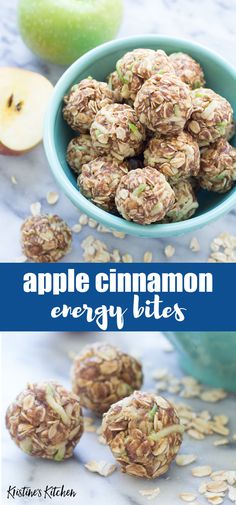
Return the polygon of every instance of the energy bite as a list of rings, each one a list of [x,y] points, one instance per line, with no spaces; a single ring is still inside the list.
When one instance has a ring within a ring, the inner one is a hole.
[[[6,414],[6,425],[11,437],[20,449],[29,455],[59,461],[72,457],[74,448],[79,441],[83,432],[83,418],[79,399],[75,394],[68,391],[62,386],[55,382],[43,382],[41,383],[28,384],[24,391],[19,394],[16,399],[8,408]]]
[[[122,177],[128,173],[128,166],[125,162],[121,162],[110,156],[99,157],[83,165],[81,174],[79,176],[77,181],[81,192],[85,197],[101,208],[112,213],[116,212],[115,199],[116,190]]]
[[[98,112],[91,126],[90,132],[94,148],[101,154],[109,154],[121,160],[125,158],[134,156],[140,153],[142,149],[145,136],[145,130],[134,111],[129,105],[123,104],[113,104],[105,107]]]
[[[163,221],[165,223],[177,222],[189,219],[194,215],[196,211],[199,206],[192,184],[187,180],[183,180],[172,186],[172,188],[174,191],[176,200],[174,205],[167,213]]]
[[[188,133],[182,132],[179,135],[170,137],[153,137],[150,141],[147,148],[144,152],[144,157],[145,165],[155,168],[165,175],[168,181],[174,184],[181,180],[187,179],[191,176],[197,176],[200,168],[200,151],[197,142]]]
[[[118,210],[124,219],[141,224],[150,224],[162,220],[175,203],[175,196],[173,191],[163,174],[162,174],[152,167],[144,167],[146,168],[132,170],[125,176],[121,180],[117,189],[115,201]]]
[[[159,135],[174,135],[180,133],[183,129],[192,112],[192,106],[191,91],[188,85],[183,82],[178,76],[170,74],[156,75],[145,82],[136,97],[134,104],[135,111],[141,123],[150,130]]]
[[[72,370],[72,383],[73,391],[80,396],[81,405],[95,412],[100,415],[107,411],[113,403],[131,394],[134,390],[140,388],[143,380],[142,367],[140,363],[136,359],[113,346],[103,342],[90,345],[86,346],[82,352],[74,358]]]
[[[141,88],[144,82],[151,77],[157,74],[170,73],[175,73],[174,68],[167,55],[163,50],[141,49],[136,49],[127,53],[116,63],[116,70],[122,86],[121,91],[121,95],[125,100],[130,99],[134,101],[138,92]]]
[[[220,193],[224,193],[230,190],[236,180],[236,149],[229,144],[226,139],[222,138],[217,141],[217,142],[202,150],[200,171],[199,176],[199,182],[201,187],[209,191]]]
[[[72,233],[69,227],[59,216],[55,215],[46,214],[42,215],[31,216],[25,220],[21,227],[21,243],[23,252],[27,258],[35,262],[56,262],[64,256],[70,251],[72,242]]]
[[[93,79],[87,78],[72,87],[68,94],[64,98],[65,105],[63,109],[63,117],[72,129],[78,132],[88,132],[93,121],[98,111],[103,107],[114,102],[115,98],[113,91],[109,87],[107,83],[97,81]]]
[[[72,139],[69,143],[67,149],[67,155],[66,160],[70,167],[76,174],[80,173],[83,165],[95,159],[98,155],[97,151],[94,149],[90,135],[86,134],[82,134]]]
[[[233,113],[231,105],[227,100],[210,89],[206,88],[200,88],[192,91],[193,111],[191,117],[186,126],[186,127],[189,132],[199,144],[199,146],[205,146],[216,141],[219,137],[228,137],[232,130]]]
[[[182,81],[189,85],[191,89],[195,89],[204,86],[205,82],[204,74],[202,69],[199,63],[186,53],[180,52],[172,53],[169,58],[174,68],[176,75],[180,77]]]
[[[108,412],[103,417],[103,421],[102,425],[103,435],[113,454],[117,462],[120,463],[122,472],[130,475],[152,479],[161,476],[167,472],[181,445],[184,429],[174,408],[170,402],[160,396],[150,393],[135,391],[132,395],[112,405]]]

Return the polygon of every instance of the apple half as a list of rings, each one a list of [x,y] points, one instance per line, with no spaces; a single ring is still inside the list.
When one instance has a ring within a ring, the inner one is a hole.
[[[20,155],[32,149],[42,141],[43,133],[43,127],[45,112],[53,90],[52,84],[44,77],[37,73],[17,68],[2,67],[0,70],[0,154],[7,155]]]

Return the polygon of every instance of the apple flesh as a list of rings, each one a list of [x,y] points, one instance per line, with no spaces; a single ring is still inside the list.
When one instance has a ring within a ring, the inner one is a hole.
[[[17,68],[2,67],[0,70],[0,154],[7,155],[20,155],[32,149],[42,141],[44,117],[47,105],[53,90],[52,84],[44,77],[38,73],[32,72]]]
[[[44,59],[54,63],[65,65],[70,64],[77,59],[84,53],[102,43],[114,38],[119,28],[121,22],[123,10],[123,0],[19,0],[18,7],[18,22],[20,31],[25,44],[37,55]]]

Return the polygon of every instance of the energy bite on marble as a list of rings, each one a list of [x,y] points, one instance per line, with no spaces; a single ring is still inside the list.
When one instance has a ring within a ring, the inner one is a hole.
[[[109,87],[107,83],[97,81],[93,79],[87,78],[72,87],[69,92],[64,98],[65,105],[63,109],[63,117],[72,129],[79,132],[88,132],[93,121],[98,111],[103,107],[114,102],[115,100],[115,96],[113,92]]]
[[[200,168],[200,153],[198,144],[188,133],[182,132],[179,135],[170,137],[153,137],[150,141],[144,153],[144,157],[145,165],[155,168],[165,175],[168,181],[173,184],[181,180],[187,179],[192,176],[197,176]]]
[[[121,94],[122,87],[122,83],[119,78],[117,71],[113,71],[108,77],[108,84],[110,88],[113,92],[115,97],[115,102],[120,103],[124,102],[123,101],[123,98]]]
[[[151,167],[144,167],[146,168],[132,170],[125,176],[121,180],[117,189],[115,201],[116,203],[117,209],[124,219],[141,224],[150,224],[162,220],[175,203],[175,197],[174,192],[162,173]]]
[[[170,402],[160,396],[150,393],[135,391],[132,395],[112,405],[108,412],[103,417],[103,421],[102,425],[103,435],[113,454],[117,462],[120,463],[122,472],[138,477],[153,479],[166,473],[180,448],[184,429],[174,408]]]
[[[172,186],[172,188],[174,191],[176,200],[174,205],[167,213],[163,221],[165,223],[177,222],[189,219],[194,215],[196,211],[199,206],[194,190],[189,180],[183,180]]]
[[[134,111],[129,105],[123,104],[113,104],[105,107],[98,112],[91,126],[91,130],[90,131],[94,148],[101,154],[109,154],[121,160],[125,158],[135,156],[141,152],[145,138],[145,130]]]
[[[90,135],[86,134],[82,134],[72,139],[69,143],[67,149],[67,155],[66,159],[70,167],[76,174],[80,173],[83,165],[95,159],[98,155],[97,151],[94,149]]]
[[[90,345],[86,346],[80,354],[74,358],[72,369],[72,383],[73,391],[80,396],[81,405],[95,412],[100,415],[107,411],[113,403],[131,394],[134,390],[140,388],[143,380],[142,367],[140,363],[136,359],[113,346],[103,342]]]
[[[232,132],[233,111],[231,105],[227,100],[210,89],[206,88],[199,88],[193,91],[192,90],[193,111],[191,117],[186,126],[187,129],[201,147],[214,142],[221,137],[228,137]]]
[[[115,199],[116,190],[122,177],[129,172],[127,163],[118,161],[118,160],[109,156],[105,156],[103,157],[99,157],[82,166],[82,171],[78,178],[78,183],[81,192],[86,198],[90,200],[96,205],[109,212],[116,212]]]
[[[134,101],[138,92],[141,88],[144,82],[151,77],[159,73],[161,74],[166,73],[175,73],[173,66],[165,52],[163,50],[141,49],[135,49],[135,50],[128,52],[117,62],[116,67],[117,73],[121,83],[121,95],[125,100],[130,99]]]
[[[204,86],[205,82],[204,74],[202,69],[199,63],[186,53],[180,52],[172,53],[169,58],[174,68],[176,74],[180,77],[182,81],[189,85],[191,89],[195,89]]]
[[[184,128],[187,121],[190,117],[192,112],[192,106],[191,91],[188,85],[183,82],[178,76],[171,74],[158,75],[158,74],[145,82],[136,97],[134,104],[134,108],[138,118],[143,125],[158,135],[175,135],[181,132]]]
[[[11,437],[20,449],[26,453],[33,456],[60,461],[71,457],[73,453],[74,448],[79,441],[83,432],[83,417],[79,399],[75,394],[68,391],[62,386],[55,382],[41,382],[27,385],[24,391],[19,394],[16,399],[8,408],[6,414],[6,425]]]
[[[72,232],[68,225],[57,215],[52,215],[47,214],[43,215],[29,216],[24,222],[21,227],[21,243],[23,252],[27,258],[35,262],[56,262],[64,256],[70,251],[72,242]]]
[[[199,182],[201,187],[209,191],[220,193],[224,193],[230,190],[236,180],[236,149],[228,143],[226,139],[222,138],[217,141],[217,142],[202,150],[201,161],[201,165],[199,175]]]

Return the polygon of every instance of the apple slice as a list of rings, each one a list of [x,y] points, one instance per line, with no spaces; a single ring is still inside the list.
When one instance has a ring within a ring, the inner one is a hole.
[[[44,77],[37,73],[17,68],[12,68],[2,67],[0,70],[0,154],[9,155],[20,155],[32,149],[42,141],[43,133],[43,125],[46,108],[52,93],[53,87],[51,83]]]

